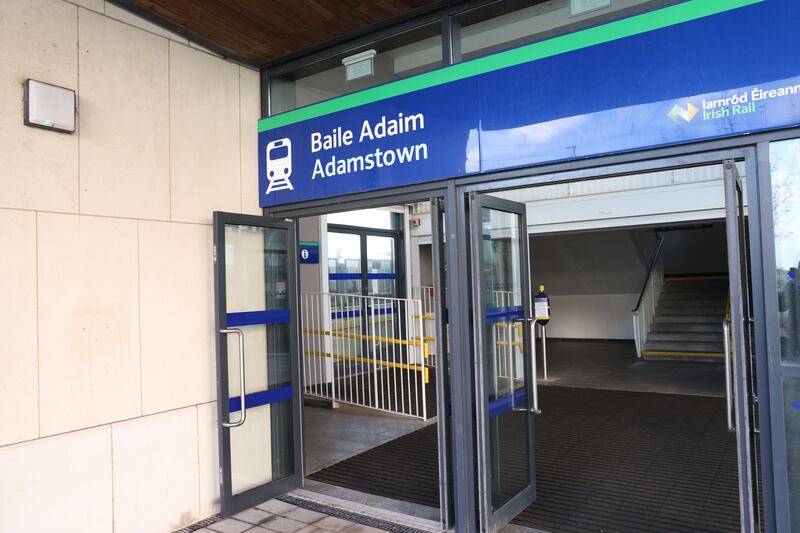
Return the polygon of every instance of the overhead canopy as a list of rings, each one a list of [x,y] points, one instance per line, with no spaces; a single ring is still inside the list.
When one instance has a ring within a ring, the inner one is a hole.
[[[259,66],[399,16],[429,9],[441,3],[436,0],[338,0],[334,2],[315,0],[109,0],[114,4],[140,15],[167,28],[190,37],[197,42],[227,57]]]

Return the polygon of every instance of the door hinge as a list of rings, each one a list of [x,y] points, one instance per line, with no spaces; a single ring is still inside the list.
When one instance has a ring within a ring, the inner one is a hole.
[[[214,245],[213,246],[213,262],[216,263],[217,261],[217,248],[216,244]]]

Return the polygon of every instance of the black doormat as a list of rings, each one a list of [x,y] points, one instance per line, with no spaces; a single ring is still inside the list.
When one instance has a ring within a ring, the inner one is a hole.
[[[735,437],[726,431],[724,398],[552,387],[539,388],[542,414],[536,417],[536,450],[537,500],[513,520],[517,524],[554,532],[643,531],[664,532],[739,532],[738,483]],[[438,507],[437,426],[431,425],[312,474],[311,479],[376,495]],[[505,433],[500,452],[509,457],[520,456],[522,431]]]

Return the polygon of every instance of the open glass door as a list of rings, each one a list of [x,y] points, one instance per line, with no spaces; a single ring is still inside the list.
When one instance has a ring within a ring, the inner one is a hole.
[[[756,420],[757,414],[755,381],[755,363],[753,351],[753,326],[749,247],[747,224],[747,206],[745,189],[734,160],[725,160],[724,168],[729,281],[730,313],[725,334],[726,345],[726,373],[728,397],[728,430],[736,433],[738,458],[741,531],[748,532],[759,530],[758,502],[758,472],[753,468],[758,465]]]
[[[254,216],[214,212],[214,243],[217,351],[218,400],[221,501],[222,515],[228,516],[300,486],[302,481],[299,382],[296,278],[294,257],[295,243],[294,226],[289,222]]]
[[[534,423],[533,401],[535,384],[532,371],[530,330],[526,318],[530,316],[530,301],[526,214],[524,204],[473,193],[470,197],[470,236],[472,248],[473,299],[475,317],[474,338],[476,365],[476,415],[479,492],[479,518],[482,531],[495,531],[507,523],[535,500]]]

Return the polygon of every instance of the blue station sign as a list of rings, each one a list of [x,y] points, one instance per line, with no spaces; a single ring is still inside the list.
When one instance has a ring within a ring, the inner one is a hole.
[[[300,241],[298,244],[298,260],[300,264],[319,264],[319,242],[314,242]]]
[[[800,2],[793,0],[688,0],[671,6],[418,75],[263,119],[259,123],[259,189],[261,206],[268,207],[501,170],[750,133],[800,125],[800,65],[795,56],[800,47]]]

